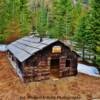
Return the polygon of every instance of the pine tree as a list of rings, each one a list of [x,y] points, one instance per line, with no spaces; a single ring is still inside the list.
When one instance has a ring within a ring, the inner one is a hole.
[[[47,27],[47,16],[48,18],[47,14],[47,10],[44,4],[44,0],[41,0],[41,2],[39,12],[39,19],[36,21],[38,22],[37,25],[37,31],[38,31],[40,36],[42,37],[46,35]]]
[[[74,7],[72,1],[73,0],[67,0],[66,5],[67,3],[66,8],[66,30],[67,36],[69,36],[73,35],[75,27],[74,26],[74,22],[73,24],[74,20],[74,14],[73,16]]]
[[[91,6],[90,19],[90,31],[93,35],[94,33],[95,40],[94,44],[94,48],[93,48],[95,55],[96,53],[95,57],[96,55],[95,63],[99,65],[100,65],[100,0],[92,0]]]
[[[10,10],[11,6],[12,5],[9,6],[8,2],[4,0],[1,0],[0,3],[0,33],[3,34],[4,34],[4,29],[5,31],[6,26],[9,22],[9,21],[11,18],[10,19],[11,15],[11,11],[10,13],[11,8]]]
[[[12,15],[15,15],[13,12],[17,13],[14,11],[16,9],[14,8],[13,7],[14,2],[13,4],[14,1],[2,0],[0,2],[0,3],[0,42],[4,42],[5,40],[5,38],[8,33],[5,33],[5,31],[8,25],[11,21],[14,16]]]
[[[85,56],[87,56],[86,51],[89,53],[89,52],[93,52],[93,49],[95,44],[94,43],[95,41],[94,36],[95,35],[90,32],[90,27],[89,23],[90,19],[89,18],[90,14],[87,15],[82,17],[79,24],[76,32],[74,38],[77,43],[77,47],[81,50],[82,54],[83,61],[84,59],[85,61]]]
[[[50,17],[49,26],[50,30],[49,28],[50,35],[51,37],[60,38],[58,39],[63,39],[66,33],[66,21],[65,23],[66,19],[65,21],[66,11],[66,0],[54,0],[52,4],[52,8]]]
[[[18,32],[18,35],[16,35],[16,38],[19,37],[19,35],[25,35],[28,34],[28,33],[31,30],[31,14],[30,11],[28,10],[28,6],[27,6],[28,0],[0,0],[0,42],[3,42],[6,41],[7,39],[5,38],[10,37],[11,35],[13,35]],[[12,26],[12,24],[14,20],[14,23],[15,23],[15,27],[17,27],[18,31],[16,29],[15,30],[13,30],[14,29],[14,26]],[[18,32],[20,30],[20,32]],[[11,28],[12,27],[12,29]],[[17,27],[18,26],[18,27]],[[18,28],[19,28],[19,29]],[[16,30],[16,31],[15,30]],[[13,32],[12,31],[13,31]],[[19,34],[20,33],[20,34]]]
[[[22,35],[27,35],[29,31],[30,32],[32,30],[32,26],[31,23],[32,25],[31,19],[32,21],[32,16],[31,11],[29,11],[28,7],[27,3],[28,5],[28,0],[20,0],[19,7],[19,16],[20,14],[19,18],[21,31]]]
[[[33,11],[32,9],[33,13],[33,20],[32,18],[33,22],[32,26],[33,24],[33,31],[38,32],[38,33],[41,37],[46,36],[47,28],[48,30],[47,21],[48,17],[47,13],[47,9],[45,5],[44,0],[34,0],[34,1],[33,5],[34,3],[33,7]],[[34,34],[35,34],[35,33],[34,32]]]

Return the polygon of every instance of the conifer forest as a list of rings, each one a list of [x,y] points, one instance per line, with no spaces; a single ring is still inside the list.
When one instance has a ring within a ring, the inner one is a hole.
[[[31,31],[33,34],[37,34],[37,32],[40,36],[45,37],[56,38],[62,40],[67,40],[71,41],[72,45],[74,45],[73,49],[74,48],[77,52],[78,51],[83,60],[91,60],[93,64],[100,65],[100,0],[0,0],[0,44],[8,44],[15,40],[19,38],[30,34]]]

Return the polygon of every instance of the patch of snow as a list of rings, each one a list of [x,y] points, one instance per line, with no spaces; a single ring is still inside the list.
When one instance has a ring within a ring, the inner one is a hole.
[[[0,44],[0,51],[7,51],[7,45]]]
[[[80,64],[79,62],[78,67],[78,72],[79,72],[90,75],[91,76],[100,77],[100,75],[98,69],[94,66],[89,66],[84,64]]]

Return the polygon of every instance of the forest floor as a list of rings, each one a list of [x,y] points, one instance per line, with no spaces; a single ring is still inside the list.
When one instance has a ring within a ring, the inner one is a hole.
[[[12,69],[8,59],[7,58],[5,54],[0,55],[0,100],[93,100],[94,97],[94,100],[100,100],[100,78],[93,77],[79,73],[78,74],[77,76],[68,77],[56,80],[53,80],[51,79],[39,82],[37,82],[23,83]]]

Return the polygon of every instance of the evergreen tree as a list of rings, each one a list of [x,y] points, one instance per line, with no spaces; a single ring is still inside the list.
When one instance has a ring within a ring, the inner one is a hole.
[[[44,4],[44,0],[41,0],[40,5],[39,14],[37,22],[37,30],[39,33],[39,34],[41,37],[46,35],[47,27],[47,16],[48,18],[47,14],[47,10]]]
[[[1,40],[0,42],[4,42],[5,38],[8,33],[9,32],[5,33],[6,28],[11,21],[14,16],[13,17],[14,13],[13,12],[17,13],[14,11],[16,8],[14,8],[13,3],[14,5],[14,1],[5,0],[1,0],[0,3],[0,34],[1,32],[0,36]]]
[[[95,55],[96,53],[95,57],[96,55],[95,63],[99,65],[100,65],[100,0],[92,0],[91,6],[90,19],[90,31],[93,35],[94,33],[95,40],[94,44],[94,48],[93,48]]]
[[[31,19],[32,21],[32,16],[31,11],[29,11],[28,7],[27,3],[28,5],[28,0],[20,0],[19,9],[19,16],[20,14],[19,18],[21,31],[22,35],[27,35],[29,31],[31,31],[32,26],[31,23],[32,25]]]
[[[13,35],[18,32],[18,36],[17,34],[16,37],[16,38],[20,36],[19,35],[26,35],[31,29],[31,14],[29,10],[28,9],[28,5],[27,7],[28,0],[0,0],[0,42],[3,42],[7,40],[7,38],[11,36],[12,35]],[[17,27],[16,29],[13,27]],[[14,26],[13,24],[14,22]],[[12,30],[11,28],[12,26]],[[17,30],[18,28],[18,31]]]
[[[50,36],[53,37],[61,39],[64,38],[64,37],[66,33],[66,21],[65,23],[66,19],[65,21],[66,13],[66,0],[54,0],[52,6],[51,14],[50,17],[49,26],[50,30],[49,28],[50,34]]]
[[[66,5],[67,3],[66,8],[66,30],[67,36],[69,36],[73,35],[75,27],[74,26],[74,19],[75,21],[73,13],[74,9],[74,4],[73,6],[72,0],[67,0]]]
[[[33,7],[32,6],[33,10],[32,8],[33,14],[33,20],[32,18],[33,24],[32,23],[33,27],[33,31],[36,31],[41,37],[45,36],[48,28],[47,23],[48,16],[47,13],[47,9],[45,5],[44,0],[34,0]],[[35,34],[35,33],[34,32],[34,34]]]
[[[94,52],[92,51],[93,49],[95,44],[94,43],[95,39],[94,38],[94,33],[93,35],[90,31],[89,21],[90,21],[89,17],[89,13],[88,15],[82,17],[79,24],[76,32],[74,38],[77,43],[77,47],[80,48],[80,49],[82,53],[82,57],[84,61],[85,59],[85,55],[87,55],[85,51],[90,52]]]

